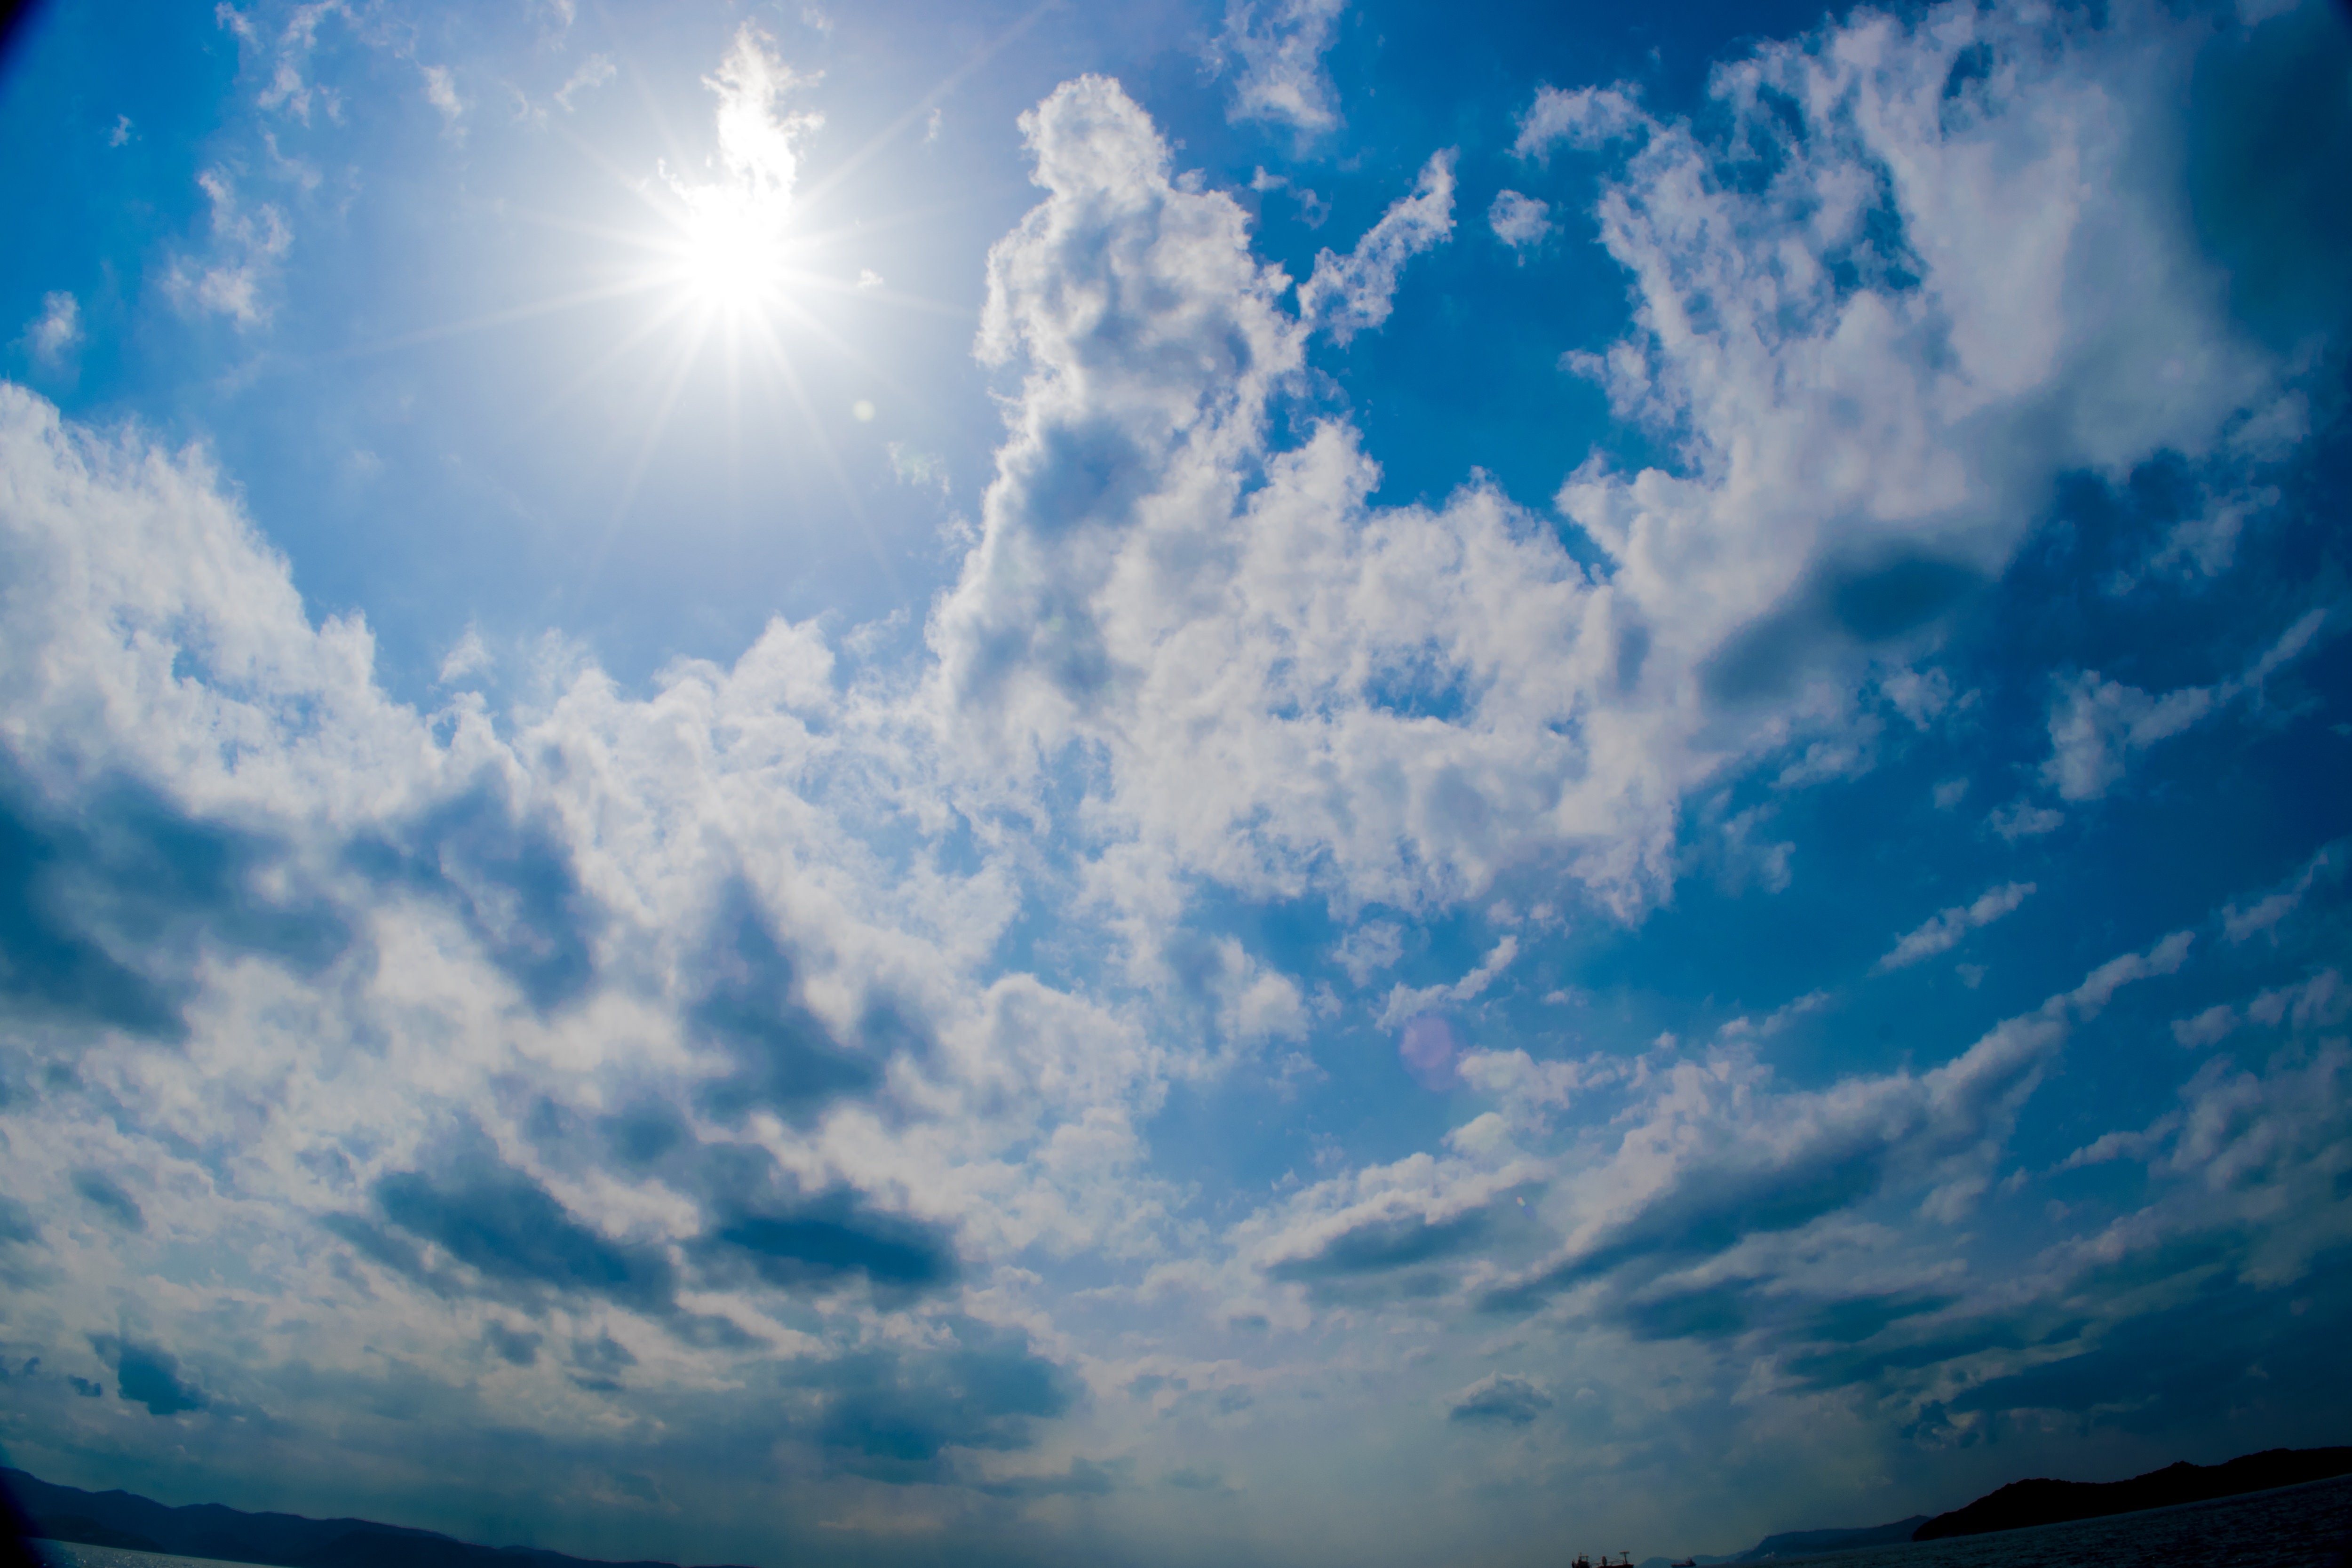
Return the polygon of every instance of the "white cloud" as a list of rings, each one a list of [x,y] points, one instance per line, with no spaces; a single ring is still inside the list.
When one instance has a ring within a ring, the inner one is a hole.
[[[2258,700],[2267,678],[2311,647],[2330,617],[2325,608],[2306,611],[2239,677],[2212,687],[2189,687],[2156,697],[2088,671],[2059,685],[2047,720],[2053,752],[2042,768],[2043,776],[2067,800],[2098,799],[2123,775],[2128,755],[2183,732],[2242,695]]]
[[[1507,188],[1499,193],[1490,205],[1487,216],[1491,231],[1504,243],[1518,249],[1540,242],[1552,229],[1547,204]]]
[[[786,112],[782,106],[787,95],[808,85],[809,79],[794,72],[775,51],[772,41],[753,23],[741,25],[719,70],[704,83],[718,96],[717,125],[719,158],[736,187],[754,202],[788,202],[796,185],[799,160],[798,142],[823,126],[823,115],[811,110]]]
[[[1566,91],[1547,86],[1540,88],[1533,102],[1518,120],[1519,132],[1512,150],[1519,159],[1545,158],[1553,146],[1564,142],[1578,148],[1593,149],[1618,140],[1644,134],[1653,129],[1653,121],[1640,107],[1632,89],[1621,86],[1602,89],[1589,87]]]
[[[2215,694],[2207,688],[2188,688],[2156,699],[2137,689],[2103,679],[2093,670],[2063,684],[2050,711],[2049,728],[2053,751],[2042,773],[2064,800],[2078,801],[2100,797],[2124,773],[2125,754],[2181,732],[2213,710]]]
[[[950,494],[950,482],[945,459],[940,455],[920,450],[907,442],[894,441],[887,444],[886,448],[894,475],[901,483],[923,489],[934,489],[943,498]]]
[[[214,166],[196,177],[209,202],[213,250],[208,261],[183,258],[174,262],[166,279],[166,289],[182,308],[226,315],[244,329],[267,323],[272,308],[262,293],[292,245],[292,232],[280,209],[269,203],[249,210],[240,206],[228,172]]]
[[[1948,811],[1957,806],[1969,792],[1970,782],[1966,776],[1938,782],[1930,793],[1936,809]]]
[[[437,673],[438,683],[445,686],[451,685],[492,667],[494,660],[478,628],[469,624],[462,636],[445,657]]]
[[[2169,1027],[2177,1043],[2185,1047],[2200,1047],[2214,1045],[2235,1030],[2239,1021],[2235,1010],[2228,1005],[2217,1005],[2191,1017],[2174,1020]]]
[[[1402,955],[1403,929],[1394,921],[1374,920],[1354,929],[1337,945],[1332,955],[1358,985],[1365,984],[1374,973],[1394,966]]]
[[[2210,1236],[2258,1228],[2263,1238],[2246,1259],[2242,1278],[2257,1287],[2288,1285],[2305,1274],[2311,1259],[2352,1239],[2352,1219],[2335,1193],[2352,1152],[2352,1126],[2346,1116],[2352,1056],[2341,1039],[2330,1039],[2307,1051],[2281,1054],[2258,1071],[2236,1070],[2227,1057],[2211,1058],[2179,1092],[2179,1104],[2142,1129],[2110,1132],[2069,1158],[2068,1166],[2126,1158],[2144,1163],[2159,1184],[2151,1202],[2071,1248],[2091,1267],[2112,1268],[2130,1259],[2151,1257],[2183,1236]]]
[[[2148,570],[2158,573],[2191,566],[2200,576],[2218,576],[2232,564],[2238,541],[2249,518],[2277,504],[2281,494],[2274,487],[2260,487],[2251,490],[2210,499],[2200,511],[2174,524],[2163,545],[2148,562]]]
[[[1721,831],[1725,886],[1735,892],[1741,889],[1751,876],[1769,893],[1783,892],[1792,880],[1792,863],[1796,847],[1793,841],[1770,839],[1762,830],[1775,814],[1773,806],[1759,805],[1732,816],[1722,824]]]
[[[1637,329],[1601,363],[1618,405],[1681,444],[1681,469],[1624,476],[1588,464],[1559,499],[1612,563],[1596,582],[1496,494],[1471,487],[1432,511],[1366,508],[1374,471],[1345,423],[1328,422],[1297,449],[1268,450],[1264,413],[1306,351],[1229,198],[1178,186],[1150,122],[1108,82],[1072,83],[1024,122],[1049,198],[993,253],[982,352],[1024,377],[977,550],[929,631],[941,663],[940,710],[1001,764],[990,789],[1024,791],[1074,745],[1100,749],[1102,819],[1136,834],[1096,874],[1105,889],[1185,866],[1244,889],[1297,888],[1303,878],[1402,909],[1474,894],[1502,863],[1551,853],[1612,908],[1638,909],[1667,885],[1685,795],[1742,760],[1780,749],[1855,763],[1850,707],[1809,683],[1865,678],[1842,649],[1909,634],[1884,617],[1952,574],[1996,574],[2057,470],[2117,470],[2167,447],[2195,455],[2239,408],[2273,395],[2278,368],[2239,341],[2185,254],[2164,193],[2126,155],[2128,105],[2168,103],[2163,30],[2057,35],[1956,8],[1908,27],[1871,17],[1819,51],[1774,46],[1719,79],[1731,122],[1720,145],[1683,126],[1652,121],[1601,199],[1603,238],[1637,283]],[[1301,295],[1310,322],[1347,298],[1383,299],[1388,258],[1437,234],[1443,162],[1350,261],[1329,256]],[[1762,193],[1710,171],[1760,136],[1779,141],[1786,178]],[[1960,114],[1941,97],[1954,61],[1971,49],[2004,63]],[[2165,383],[2137,361],[2152,321],[2200,374]],[[1993,823],[2013,837],[2055,827],[2059,814],[2022,802]],[[1774,83],[1814,117],[1793,128],[1744,97]],[[1742,845],[1769,887],[1790,870],[1747,822]],[[1265,482],[1244,495],[1236,476],[1261,464]]]
[[[1916,729],[1924,731],[1952,704],[1953,695],[1949,679],[1942,669],[1931,669],[1922,672],[1906,668],[1880,679],[1881,692]]]
[[[2043,836],[2061,826],[2065,820],[2064,813],[2054,808],[2034,805],[2029,801],[2021,799],[1990,814],[1986,825],[2005,840],[2011,842]]]
[[[333,89],[307,79],[305,75],[322,23],[331,16],[351,24],[353,16],[342,0],[317,0],[311,4],[295,5],[286,16],[286,23],[267,52],[269,57],[268,80],[255,100],[259,109],[283,110],[303,124],[309,124],[313,108],[319,108],[331,121],[341,121],[342,111],[341,98]],[[261,53],[264,40],[248,14],[239,14],[224,0],[215,12],[222,26],[235,33],[243,47]]]
[[[894,719],[835,684],[831,652],[814,629],[776,624],[730,668],[680,663],[642,700],[623,695],[591,665],[556,666],[541,704],[491,719],[470,695],[429,721],[382,695],[365,626],[349,620],[310,625],[282,562],[259,543],[204,460],[79,432],[21,388],[0,386],[0,467],[37,502],[9,509],[0,536],[7,744],[42,800],[71,800],[94,777],[150,780],[170,808],[287,847],[278,898],[312,898],[368,933],[319,973],[259,957],[206,971],[185,1049],[158,1056],[130,1035],[81,1047],[82,1070],[160,1118],[227,1126],[245,1096],[289,1108],[274,1133],[243,1144],[245,1206],[184,1222],[305,1234],[346,1201],[299,1173],[302,1151],[352,1132],[377,1169],[397,1168],[453,1112],[478,1119],[519,1159],[530,1142],[502,1114],[491,1078],[520,1072],[567,1104],[594,1107],[605,1074],[731,1072],[681,1017],[727,899],[746,899],[793,963],[794,1003],[856,1051],[874,1006],[886,1005],[934,1042],[926,1055],[876,1058],[877,1086],[946,1138],[912,1145],[856,1113],[774,1142],[774,1153],[810,1181],[967,1194],[990,1247],[1139,1235],[1157,1223],[1130,1186],[1118,1198],[1102,1173],[1134,1156],[1127,1107],[1148,1104],[1167,1062],[1132,1018],[1024,977],[981,973],[1011,910],[1001,858],[950,875],[926,855],[885,873],[865,844],[907,809],[937,814],[942,792],[899,772],[930,770]],[[1296,1037],[1304,1009],[1295,984],[1230,944],[1219,950],[1218,1016],[1237,1041]],[[401,840],[462,807],[484,822],[425,848],[419,883],[354,883],[336,845]],[[563,911],[533,907],[496,836],[541,842],[598,919],[574,930]],[[587,963],[639,977],[548,1011],[530,999],[550,961],[570,942]],[[846,739],[868,784],[818,805],[791,781],[829,770]],[[578,1206],[667,1203],[657,1186],[572,1194]],[[1019,1167],[996,1165],[1000,1134],[1055,1152]],[[377,1043],[357,1057],[320,1042],[356,1031]],[[465,638],[448,661],[453,678],[476,662],[479,637]],[[121,951],[142,970],[171,956],[152,942]],[[320,1282],[304,1299],[343,1299],[320,1258]],[[399,1312],[396,1280],[370,1311]]]
[[[575,110],[574,95],[592,90],[612,80],[616,73],[615,66],[607,56],[598,53],[588,56],[552,96],[552,100],[568,113]]]
[[[1449,239],[1453,229],[1454,151],[1433,153],[1421,172],[1412,194],[1395,202],[1345,258],[1327,249],[1318,252],[1312,276],[1298,290],[1301,319],[1328,331],[1343,344],[1358,331],[1377,327],[1387,320],[1406,260]]]
[[[68,291],[51,291],[44,294],[41,312],[27,322],[20,340],[37,362],[52,369],[60,368],[84,338],[79,305],[74,295]]]
[[[2193,932],[2184,931],[2171,933],[2145,953],[2122,954],[2094,970],[2064,1000],[2086,1018],[2097,1016],[2122,986],[2147,978],[2173,974],[2180,968],[2193,942]]]
[[[1801,597],[1841,560],[1927,559],[1989,574],[2006,560],[2054,474],[2048,436],[2079,466],[2117,472],[2168,447],[2206,452],[2236,410],[2267,395],[2280,372],[2221,317],[2193,257],[2151,268],[2147,255],[2179,251],[2163,195],[2134,173],[2125,106],[2166,93],[2162,43],[2084,37],[2077,47],[2002,13],[1937,10],[1909,29],[1889,18],[1859,18],[1831,51],[1773,46],[1717,79],[1739,135],[1770,142],[1786,163],[1761,192],[1712,177],[1714,153],[1688,126],[1651,121],[1624,182],[1606,186],[1600,210],[1604,242],[1642,279],[1641,335],[1594,363],[1620,411],[1687,431],[1685,473],[1618,477],[1594,462],[1561,489],[1560,506],[1617,560],[1625,588],[1675,583],[1688,629],[1709,604],[1754,628],[1713,664],[1719,690],[1777,691],[1801,678],[1806,650],[1900,636],[1908,626],[1868,613],[1802,616]],[[1958,52],[1974,48],[2001,62],[1964,111],[1948,109],[1942,92]],[[2201,374],[2167,382],[2148,360],[2183,346]],[[2016,460],[1994,457],[1980,434],[1995,426],[2020,432]],[[1773,120],[1769,101],[1807,105],[1805,133]],[[1826,581],[1849,596],[1871,582],[1866,569]],[[1736,248],[1709,238],[1733,230],[1749,237]],[[2180,336],[2149,333],[2152,320],[2177,323]]]
[[[1234,119],[1268,121],[1289,125],[1305,138],[1336,129],[1340,122],[1337,93],[1322,62],[1347,0],[1272,0],[1262,7],[1251,0],[1230,0],[1218,51],[1240,59],[1230,112]]]
[[[1454,983],[1416,989],[1397,984],[1385,1002],[1379,1021],[1382,1028],[1394,1028],[1420,1015],[1449,1004],[1465,1003],[1481,995],[1517,957],[1519,944],[1516,935],[1505,934],[1479,964]]]
[[[420,66],[427,100],[443,117],[446,132],[454,136],[462,134],[461,121],[465,111],[465,105],[457,94],[452,72],[446,66]]]
[[[1828,781],[1857,777],[1870,771],[1875,762],[1874,746],[1882,727],[1874,721],[1864,719],[1845,734],[1810,742],[1800,756],[1784,766],[1771,783],[1776,791],[1796,790]]]
[[[2286,1021],[2298,1030],[2332,1026],[2352,1013],[2352,987],[2347,986],[2339,971],[2329,967],[2300,984],[2264,991],[2246,1005],[2246,1017],[2273,1028]]]
[[[2233,904],[2223,910],[2224,934],[2232,944],[2242,943],[2258,935],[2270,935],[2275,942],[2277,929],[2298,907],[2315,881],[2324,874],[2339,874],[2346,858],[2341,842],[2322,847],[2290,883],[2242,910]]]
[[[1904,936],[1874,967],[1877,973],[1902,968],[1953,949],[1970,931],[1988,925],[2017,909],[2036,889],[2032,882],[2013,882],[1987,891],[1971,903],[1946,909]]]
[[[1799,1020],[1824,1010],[1832,1004],[1830,993],[1817,990],[1794,999],[1758,1021],[1743,1016],[1731,1019],[1717,1030],[1717,1038],[1724,1040],[1775,1037]]]

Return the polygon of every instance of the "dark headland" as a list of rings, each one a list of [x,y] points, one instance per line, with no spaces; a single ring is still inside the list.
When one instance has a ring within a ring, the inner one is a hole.
[[[2208,1467],[2181,1462],[2121,1482],[2086,1483],[2038,1479],[2012,1482],[1960,1509],[1931,1518],[1921,1514],[1874,1527],[1792,1531],[1768,1536],[1751,1548],[1729,1556],[1695,1558],[1701,1565],[1739,1564],[1817,1557],[1878,1547],[2099,1518],[2258,1492],[2352,1474],[2352,1447],[2300,1450],[2273,1449]],[[1655,1557],[1642,1568],[1659,1568],[1669,1560]]]
[[[21,1470],[0,1467],[0,1480],[19,1516],[19,1530],[37,1539],[286,1568],[677,1568],[666,1563],[604,1563],[528,1547],[494,1548],[464,1542],[436,1532],[355,1519],[316,1520],[283,1513],[251,1513],[214,1503],[171,1507],[119,1489],[98,1493],[47,1482]]]
[[[1911,1538],[1922,1542],[2146,1510],[2306,1483],[2352,1473],[2352,1447],[2303,1450],[2272,1449],[2206,1468],[2183,1461],[2124,1481],[2088,1484],[2038,1478],[2012,1482],[1960,1509],[1931,1518]]]

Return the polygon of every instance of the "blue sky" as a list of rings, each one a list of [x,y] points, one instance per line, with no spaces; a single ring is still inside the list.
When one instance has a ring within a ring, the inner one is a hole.
[[[1538,1563],[1568,1549],[1729,1552],[1769,1531],[1939,1511],[2020,1475],[2105,1479],[2269,1447],[2339,1443],[2352,1286],[2351,600],[2345,524],[2352,29],[2326,5],[1436,8],[1318,0],[1091,7],[265,4],[142,12],[51,0],[0,69],[12,245],[0,248],[0,1364],[6,1459],[53,1480],[674,1562]]]

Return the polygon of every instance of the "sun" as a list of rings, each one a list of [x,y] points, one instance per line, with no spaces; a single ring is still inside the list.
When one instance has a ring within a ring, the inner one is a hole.
[[[676,279],[700,307],[732,318],[761,312],[779,302],[787,268],[788,235],[782,202],[761,199],[764,192],[717,185],[692,192],[676,239]]]

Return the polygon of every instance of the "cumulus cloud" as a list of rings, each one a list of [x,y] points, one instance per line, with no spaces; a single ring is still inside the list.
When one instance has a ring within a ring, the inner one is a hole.
[[[1538,243],[1552,230],[1547,204],[1507,188],[1496,195],[1487,213],[1489,226],[1498,239],[1517,249]]]
[[[1230,0],[1218,52],[1241,62],[1234,77],[1230,113],[1234,120],[1267,121],[1288,125],[1304,137],[1328,132],[1341,123],[1336,90],[1322,63],[1347,0],[1272,0],[1262,6],[1252,0]]]
[[[679,667],[649,706],[583,670],[509,748],[466,698],[436,726],[376,688],[363,626],[308,620],[282,562],[259,542],[204,459],[76,429],[21,388],[0,387],[0,460],[19,488],[5,516],[7,833],[41,864],[6,929],[7,1081],[41,1080],[51,1112],[10,1146],[45,1173],[25,1200],[88,1217],[92,1277],[135,1276],[150,1254],[223,1226],[289,1260],[278,1282],[344,1324],[310,1360],[320,1377],[372,1377],[358,1345],[420,1321],[572,1398],[614,1397],[614,1341],[649,1366],[855,1344],[861,1312],[929,1299],[957,1279],[963,1226],[982,1219],[991,1249],[1153,1225],[1149,1206],[1101,1179],[1135,1157],[1125,1112],[1154,1069],[1131,1022],[1028,979],[975,973],[1007,912],[1001,867],[877,874],[863,847],[872,796],[845,791],[843,818],[776,781],[814,763],[807,714],[859,728],[813,634],[780,624],[730,668]],[[820,1451],[866,1452],[856,1418],[898,1378],[952,1393],[966,1374],[912,1357],[863,1383],[812,1387],[797,1431]],[[1052,1394],[972,1394],[971,1419],[938,1434],[944,1475],[959,1443],[1003,1444],[1069,1403],[1049,1364],[1023,1352],[1000,1364]],[[203,1325],[161,1321],[118,1350],[127,1394],[189,1420],[221,1403],[152,1346]],[[239,1169],[234,1194],[192,1207],[183,1194],[212,1188],[208,1137],[259,1105],[278,1108],[220,1156]],[[1245,970],[1234,1028],[1283,1029],[1297,994]],[[676,767],[675,721],[699,710],[718,725],[719,773]],[[895,1190],[944,1194],[943,1170],[978,1159],[970,1214],[910,1210]],[[887,1100],[950,1139],[876,1142],[870,1108]],[[603,1311],[622,1321],[572,1334],[595,1353],[553,1364],[550,1336]],[[1036,1165],[994,1165],[989,1122],[1040,1151]],[[573,837],[582,807],[605,819],[599,854]],[[70,798],[110,823],[95,839],[56,805]],[[618,1182],[580,1152],[608,1137]],[[110,1135],[96,1141],[81,1118],[93,1091]],[[891,752],[868,736],[864,768]]]
[[[1498,496],[1473,486],[1430,512],[1368,509],[1375,472],[1346,425],[1327,422],[1295,449],[1270,449],[1265,412],[1305,358],[1299,321],[1360,322],[1386,300],[1390,263],[1438,234],[1451,178],[1443,158],[1349,258],[1327,253],[1291,318],[1227,197],[1179,187],[1156,130],[1110,83],[1072,83],[1024,121],[1048,199],[993,253],[982,353],[1024,377],[1012,432],[984,507],[984,538],[930,630],[952,719],[1034,782],[1083,744],[1105,759],[1101,803],[1138,835],[1102,872],[1127,886],[1150,865],[1186,865],[1248,890],[1297,886],[1302,878],[1402,907],[1471,894],[1506,861],[1554,856],[1612,908],[1640,908],[1672,877],[1676,814],[1686,792],[1742,759],[1801,739],[1797,694],[1870,649],[1903,646],[2001,567],[2062,466],[2118,471],[2160,450],[2209,448],[2235,411],[2271,395],[2283,371],[2235,335],[2198,264],[2141,265],[2180,246],[2162,197],[2127,167],[2117,107],[2168,93],[2164,41],[2049,32],[1958,11],[1915,28],[1871,18],[1830,48],[1773,45],[1719,79],[1726,141],[1650,118],[1601,196],[1602,239],[1637,281],[1636,331],[1594,365],[1621,408],[1682,443],[1683,467],[1623,476],[1588,463],[1558,500],[1612,564],[1596,581]],[[2175,382],[2131,369],[2159,319],[2206,372]],[[1709,172],[1769,139],[1784,172],[1762,191]],[[2006,61],[1948,108],[1943,88],[1964,54]],[[2012,835],[2054,827],[2056,816],[2029,803],[1995,825]],[[1792,122],[1761,106],[1766,96],[1816,107]]]
[[[1520,117],[1513,153],[1520,159],[1541,159],[1560,142],[1590,151],[1617,140],[1647,132],[1652,123],[1631,89],[1622,87],[1559,89],[1547,85],[1539,89],[1534,100]]]
[[[1905,936],[1875,964],[1876,971],[1882,973],[1904,967],[1953,949],[1969,931],[1988,925],[2016,909],[2036,889],[2033,883],[2011,883],[1989,890],[1971,903],[1946,909]]]

